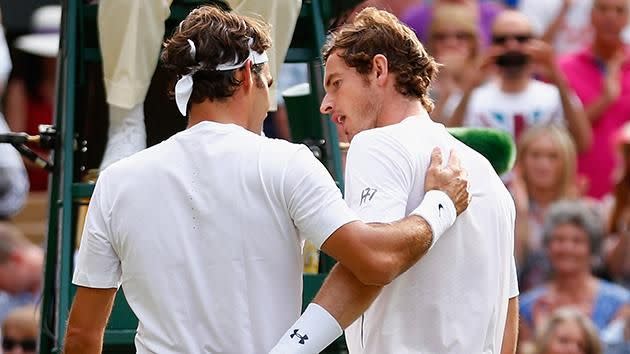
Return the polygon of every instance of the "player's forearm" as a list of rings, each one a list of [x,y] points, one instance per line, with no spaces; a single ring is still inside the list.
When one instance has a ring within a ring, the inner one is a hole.
[[[368,285],[386,285],[416,262],[431,246],[433,239],[431,227],[424,219],[418,216],[410,216],[400,221],[389,224],[365,224],[361,222],[354,222],[342,226],[336,233],[339,237],[330,237],[322,246],[322,250],[336,259],[339,263],[344,265],[362,283]]]
[[[101,354],[102,348],[103,334],[93,333],[88,333],[68,327],[68,328],[64,343],[64,347],[63,354]]]
[[[375,286],[363,284],[349,269],[338,263],[332,269],[313,301],[327,310],[337,321],[341,327],[345,329],[364,313],[381,291],[382,286]]]
[[[433,233],[431,228],[427,221],[421,217],[416,215],[411,215],[399,221],[389,224],[369,224],[375,232],[374,236],[370,237],[371,245],[370,243],[371,252],[377,257],[384,260],[390,260],[384,262],[383,268],[388,270],[388,283],[404,272],[412,266],[428,251],[432,244],[433,240]]]
[[[351,271],[361,282],[367,285],[386,285],[413,265],[422,257],[448,228],[454,223],[457,216],[457,211],[452,201],[446,193],[436,190],[427,191],[421,204],[407,217],[399,221],[387,224],[375,224],[367,225],[361,222],[355,222],[347,224],[338,229],[322,246],[322,250],[332,256]]]
[[[338,262],[333,268],[313,301],[302,315],[285,333],[271,350],[269,354],[281,354],[292,353],[296,354],[319,353],[342,334],[342,330],[346,328],[358,318],[370,305],[375,299],[382,288],[381,286],[369,286],[357,279],[352,272]]]

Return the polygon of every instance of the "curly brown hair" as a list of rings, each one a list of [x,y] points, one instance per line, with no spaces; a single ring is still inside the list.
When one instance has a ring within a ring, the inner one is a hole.
[[[191,12],[182,22],[171,37],[165,41],[161,59],[163,67],[173,76],[170,88],[171,95],[173,95],[174,86],[178,77],[194,72],[193,77],[193,90],[189,103],[200,103],[207,99],[220,101],[232,96],[241,83],[235,76],[236,69],[227,71],[215,71],[216,66],[223,63],[231,63],[249,56],[248,40],[253,39],[251,49],[259,53],[263,52],[272,46],[269,34],[269,26],[263,22],[256,19],[231,13],[214,6],[201,6]],[[263,86],[262,81],[259,76],[264,64],[254,64],[252,70],[257,78],[256,85]],[[191,57],[188,40],[192,40],[196,48],[195,58]]]
[[[431,83],[437,76],[439,65],[425,50],[413,30],[402,23],[391,13],[371,7],[367,7],[360,12],[351,23],[345,24],[329,35],[322,52],[324,63],[333,52],[340,56],[349,67],[353,67],[361,74],[368,74],[372,69],[372,61],[375,55],[380,54],[384,55],[388,61],[388,70],[396,75],[395,87],[399,93],[405,96],[421,100],[423,106],[430,113],[433,109],[434,105],[428,94]]]

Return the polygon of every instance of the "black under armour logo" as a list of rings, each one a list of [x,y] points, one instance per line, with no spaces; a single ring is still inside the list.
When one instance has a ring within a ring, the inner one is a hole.
[[[444,209],[443,205],[441,204],[442,203],[438,204],[438,216],[441,217],[442,208],[443,209]]]
[[[360,207],[362,205],[363,205],[364,202],[371,201],[377,191],[376,189],[371,188],[367,187],[369,188],[365,188],[361,193]]]
[[[297,337],[299,340],[299,344],[305,344],[305,341],[309,339],[307,334],[301,335],[298,333],[299,329],[294,329],[293,334],[290,335],[290,339],[291,338]]]

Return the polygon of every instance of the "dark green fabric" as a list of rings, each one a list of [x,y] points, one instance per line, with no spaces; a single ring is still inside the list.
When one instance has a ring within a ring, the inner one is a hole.
[[[501,175],[511,170],[515,162],[516,156],[516,147],[513,139],[511,135],[505,132],[488,128],[447,128],[450,134],[465,144],[481,154],[491,163],[497,174]]]

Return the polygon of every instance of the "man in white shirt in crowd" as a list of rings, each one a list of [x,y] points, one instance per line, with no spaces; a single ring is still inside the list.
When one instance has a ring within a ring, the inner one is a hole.
[[[140,321],[135,342],[137,353],[223,353],[256,354],[268,352],[287,327],[299,317],[301,308],[303,260],[301,254],[302,240],[307,239],[346,266],[359,284],[386,284],[419,260],[469,204],[468,182],[453,152],[448,165],[442,167],[440,151],[435,151],[425,180],[414,180],[415,195],[430,190],[423,202],[401,221],[379,225],[364,225],[347,206],[329,173],[305,146],[263,137],[260,133],[269,105],[269,87],[272,83],[265,52],[271,45],[267,26],[257,20],[202,6],[190,14],[164,46],[162,61],[166,69],[179,77],[173,90],[178,108],[189,117],[188,128],[164,142],[111,165],[101,173],[90,202],[73,280],[78,287],[69,318],[63,353],[101,353],[103,335],[117,288],[122,284],[129,305]],[[306,311],[317,323],[328,324],[337,337],[342,332],[335,319],[322,307],[312,303]],[[295,331],[307,347],[324,345],[329,333]]]
[[[429,96],[429,87],[438,70],[438,64],[426,52],[412,31],[388,12],[369,8],[359,13],[354,21],[331,35],[324,48],[326,95],[321,105],[321,111],[331,115],[351,139],[346,165],[345,199],[363,221],[388,223],[408,215],[424,200],[431,198],[433,192],[423,193],[422,186],[433,146],[456,151],[468,173],[473,198],[468,208],[419,262],[385,287],[364,284],[357,281],[343,263],[335,266],[314,301],[328,310],[346,330],[346,338],[350,354],[417,353],[515,353],[518,321],[518,289],[513,251],[514,243],[515,208],[511,196],[486,159],[451,136],[443,125],[433,122],[427,114],[434,108]],[[272,353],[315,353],[302,350],[293,331],[312,331],[327,324],[310,322],[305,313],[281,338]]]
[[[481,67],[476,70],[480,75],[479,79],[473,79],[464,90],[464,94],[448,125],[453,126],[478,126],[495,128],[509,132],[518,140],[520,134],[529,127],[536,124],[551,123],[566,125],[574,140],[579,151],[587,150],[591,144],[592,132],[579,101],[568,85],[564,76],[558,67],[551,46],[543,41],[534,38],[531,24],[523,14],[509,10],[501,13],[495,21],[492,34],[492,44]],[[489,67],[497,68],[497,79],[480,86],[482,73],[486,72]],[[535,64],[539,65],[552,84],[549,84],[532,78]]]

